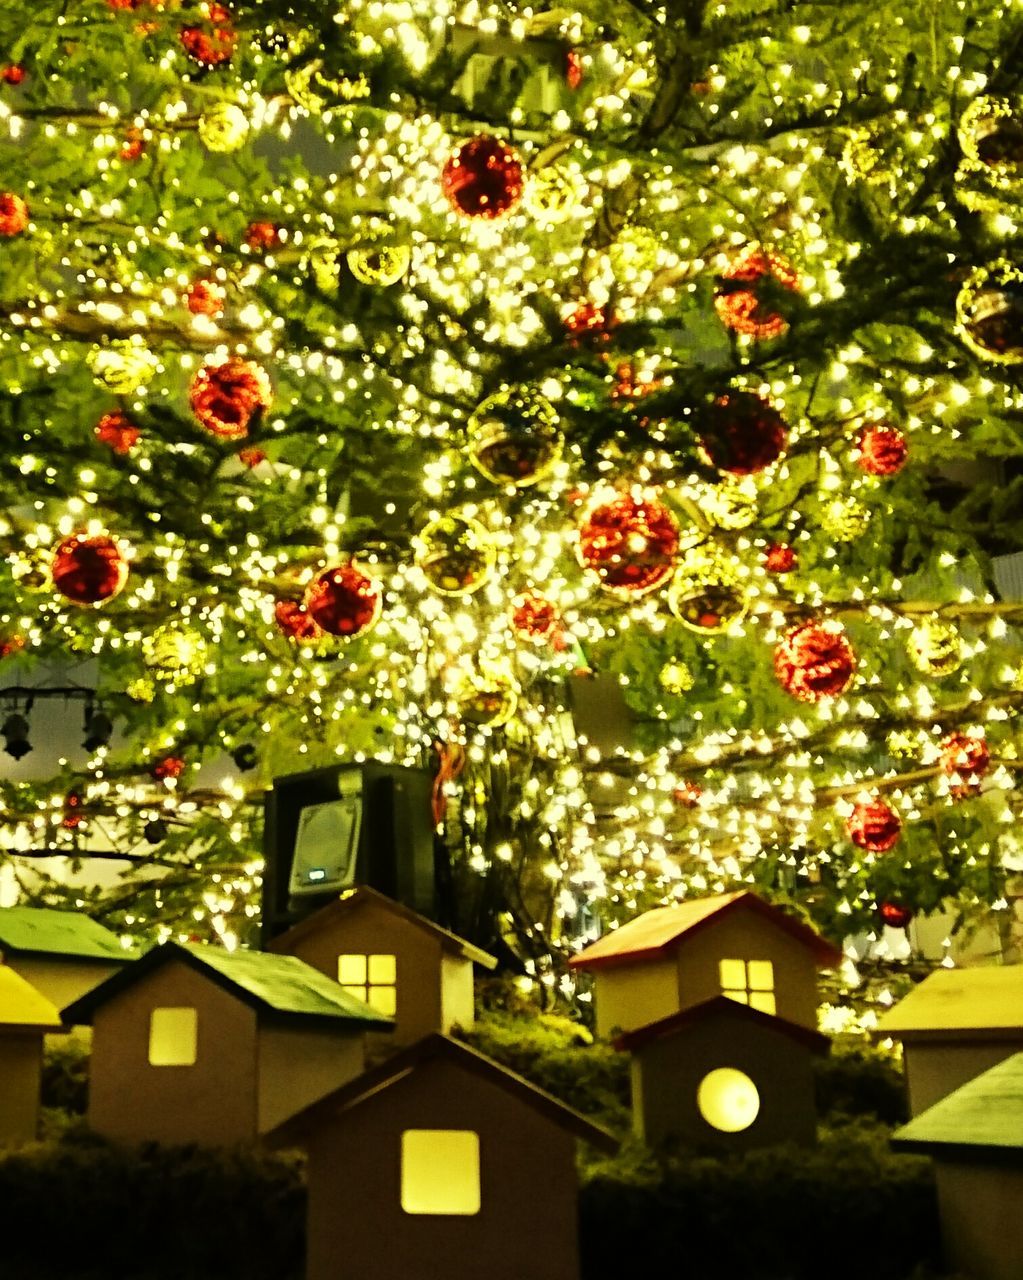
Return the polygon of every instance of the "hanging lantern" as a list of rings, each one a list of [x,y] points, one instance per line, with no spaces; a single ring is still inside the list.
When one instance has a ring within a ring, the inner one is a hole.
[[[492,536],[479,521],[461,515],[448,515],[436,519],[423,528],[416,540],[416,563],[434,589],[445,595],[460,596],[472,594],[486,583],[496,563],[496,548]]]
[[[747,391],[733,390],[719,397],[702,412],[700,423],[700,443],[713,465],[720,470],[739,476],[754,474],[763,470],[778,460],[786,450],[788,436],[786,423],[780,412],[761,396]]]
[[[330,568],[319,574],[309,585],[305,594],[304,607],[317,626],[331,635],[352,639],[370,630],[378,620],[382,609],[382,592],[378,583],[360,570],[352,560]]]
[[[55,589],[75,604],[89,605],[98,604],[115,596],[122,590],[127,580],[129,571],[127,562],[116,539],[106,535],[89,536],[79,533],[65,539],[56,548],[51,565],[51,574]]]
[[[1003,259],[974,271],[962,286],[956,302],[957,332],[967,347],[983,359],[996,363],[1011,365],[1023,362],[1023,271]]]
[[[495,219],[508,213],[520,200],[524,187],[523,167],[516,152],[498,139],[489,135],[478,135],[458,147],[444,167],[441,178],[443,191],[454,210],[465,218]]]
[[[831,619],[805,622],[789,629],[776,646],[774,653],[774,668],[777,679],[785,690],[802,701],[813,702],[843,694],[852,682],[857,666],[856,656],[841,624]]]
[[[486,478],[497,484],[524,487],[538,482],[547,476],[561,455],[562,437],[558,424],[558,415],[552,404],[536,390],[524,386],[502,389],[482,402],[470,418],[468,426],[468,451],[471,462]]]
[[[597,576],[603,589],[627,598],[640,595],[659,587],[671,576],[680,539],[678,523],[670,510],[660,501],[639,499],[630,494],[622,494],[591,509],[579,529],[577,552],[581,564]]]

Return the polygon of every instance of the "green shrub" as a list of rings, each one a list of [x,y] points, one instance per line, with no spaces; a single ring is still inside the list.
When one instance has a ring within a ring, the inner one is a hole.
[[[89,1048],[81,1039],[69,1036],[48,1042],[44,1053],[41,1083],[41,1100],[44,1107],[58,1109],[76,1115],[84,1115],[87,1108],[89,1062]]]
[[[904,1074],[899,1063],[891,1053],[878,1048],[858,1037],[852,1044],[835,1041],[830,1055],[815,1060],[815,1083],[818,1114],[823,1118],[854,1117],[870,1117],[892,1126],[904,1123],[909,1118]]]

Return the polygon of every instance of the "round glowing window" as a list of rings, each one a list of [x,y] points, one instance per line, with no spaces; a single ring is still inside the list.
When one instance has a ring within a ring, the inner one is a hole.
[[[754,1082],[742,1072],[734,1068],[725,1067],[712,1070],[702,1079],[697,1092],[697,1105],[704,1120],[714,1128],[722,1132],[733,1133],[742,1131],[750,1127],[756,1119],[760,1109],[760,1097]]]

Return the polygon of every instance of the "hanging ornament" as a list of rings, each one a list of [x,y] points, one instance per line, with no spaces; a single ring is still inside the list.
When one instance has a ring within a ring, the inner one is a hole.
[[[456,690],[455,701],[460,718],[467,724],[495,728],[505,725],[513,716],[517,707],[518,695],[514,682],[510,676],[494,671],[468,676]]]
[[[614,374],[615,381],[612,385],[611,400],[629,399],[636,400],[655,393],[663,385],[660,379],[654,378],[630,361],[623,361],[617,365]]]
[[[823,507],[820,517],[820,528],[837,542],[849,542],[854,541],[865,533],[870,524],[871,516],[870,510],[856,498],[850,496],[842,498],[835,498]]]
[[[238,42],[238,35],[230,26],[230,14],[224,6],[214,3],[207,7],[208,26],[189,25],[182,27],[179,34],[180,41],[185,51],[195,62],[204,67],[215,67],[230,61]]]
[[[773,574],[787,574],[798,567],[798,555],[790,545],[782,543],[771,543],[763,554],[763,563],[766,571]]]
[[[638,277],[653,275],[659,264],[661,244],[655,233],[647,227],[630,224],[622,229],[607,250],[608,261],[615,279],[622,284],[627,284]]]
[[[496,137],[479,135],[460,145],[444,166],[441,179],[444,194],[455,211],[465,218],[495,219],[507,213],[520,201],[524,187],[523,167],[516,152]]]
[[[117,411],[103,415],[94,429],[94,434],[97,440],[106,445],[115,453],[123,456],[129,454],[141,436],[141,430],[124,414]]]
[[[141,677],[128,682],[125,688],[125,692],[130,699],[141,704],[148,704],[153,702],[156,694],[156,688],[154,682],[147,677]]]
[[[24,232],[29,224],[29,211],[27,203],[18,195],[8,192],[0,192],[0,237],[11,238]]]
[[[253,221],[247,227],[244,234],[244,243],[251,251],[267,253],[281,246],[285,240],[282,228],[273,222],[265,221]]]
[[[557,413],[550,401],[529,386],[503,388],[482,402],[468,421],[468,453],[471,462],[486,478],[497,484],[522,487],[536,483],[545,478],[561,456],[562,442]]]
[[[93,605],[116,596],[124,588],[129,572],[128,564],[116,539],[107,535],[89,535],[80,532],[65,539],[56,547],[51,563],[51,574],[55,590],[76,604]]]
[[[846,831],[853,844],[867,851],[876,853],[890,851],[899,840],[902,828],[902,821],[898,814],[882,799],[875,798],[869,801],[857,803],[846,821]]]
[[[282,633],[290,639],[300,643],[309,643],[322,639],[325,632],[312,617],[304,605],[292,600],[280,600],[275,603],[274,610],[275,621]]]
[[[20,85],[25,79],[27,74],[23,66],[19,64],[9,64],[0,68],[0,81],[15,86]]]
[[[671,659],[661,667],[658,677],[661,688],[671,696],[680,696],[685,693],[691,691],[695,683],[695,679],[691,670],[686,663],[676,659]]]
[[[496,563],[496,547],[490,532],[478,520],[458,515],[441,516],[423,528],[416,539],[416,563],[434,589],[446,595],[455,596],[469,595],[480,589],[488,579]]]
[[[200,279],[192,282],[185,291],[183,299],[190,313],[194,315],[201,315],[213,318],[221,315],[224,311],[225,291],[218,283],[207,279]]]
[[[960,119],[957,131],[960,145],[965,159],[1000,173],[1023,177],[1023,125],[1013,105],[1008,101],[980,95],[972,101]]]
[[[169,622],[142,638],[142,654],[147,667],[162,677],[180,682],[196,679],[202,674],[208,658],[208,646],[203,636],[197,631]]]
[[[719,553],[700,548],[687,553],[673,579],[668,594],[669,607],[676,618],[691,630],[704,635],[720,634],[745,615],[748,603],[741,585],[741,577],[735,563]]]
[[[206,364],[195,375],[189,393],[189,399],[192,410],[200,424],[214,435],[224,439],[236,439],[245,437],[253,420],[269,408],[272,402],[272,389],[268,375],[258,364],[238,357],[229,357],[221,362]]]
[[[915,914],[912,909],[900,903],[888,900],[879,902],[877,909],[883,923],[887,926],[894,929],[905,929],[912,921]]]
[[[745,247],[718,278],[714,302],[716,312],[726,327],[738,333],[764,340],[782,335],[790,326],[777,307],[785,292],[796,293],[800,288],[800,275],[785,257],[770,247],[752,244]]]
[[[904,435],[896,428],[883,424],[866,426],[859,439],[857,464],[864,472],[876,476],[890,476],[902,470],[908,456],[908,444]]]
[[[83,798],[79,792],[70,791],[64,796],[61,824],[63,828],[71,831],[81,829],[85,816],[83,809]]]
[[[981,358],[997,363],[1012,365],[1023,362],[1023,271],[1003,259],[973,271],[962,287],[956,301],[957,333],[966,346]]]
[[[146,153],[146,138],[142,130],[132,127],[125,131],[118,153],[118,157],[122,162],[131,163],[140,159]]]
[[[980,790],[980,779],[988,770],[990,763],[990,751],[984,738],[956,732],[947,736],[941,743],[939,762],[941,770],[956,781],[950,788],[951,794],[958,799],[975,793]]]
[[[617,317],[608,309],[588,301],[579,305],[564,317],[564,325],[573,346],[580,346],[584,341],[597,346],[609,343],[611,339],[611,333],[617,325]]]
[[[748,478],[740,478],[726,474],[718,484],[700,486],[698,499],[700,508],[709,521],[721,529],[736,530],[750,526],[757,519],[759,498],[755,483]]]
[[[328,569],[312,580],[305,593],[304,605],[312,620],[324,631],[335,636],[350,638],[364,634],[376,624],[382,610],[382,591],[379,584],[360,570],[352,560]]]
[[[559,225],[570,220],[579,208],[587,192],[586,182],[574,165],[553,163],[530,172],[524,195],[524,207],[540,224],[550,226]]]
[[[511,603],[510,619],[512,627],[520,637],[539,642],[550,639],[560,620],[559,611],[554,603],[538,593],[530,591],[522,593],[515,597]]]
[[[198,125],[198,134],[206,149],[214,153],[227,153],[237,150],[244,144],[250,129],[248,118],[239,106],[228,102],[219,102],[201,115]]]
[[[139,342],[127,339],[113,341],[107,347],[93,347],[86,357],[86,361],[96,381],[115,395],[124,396],[132,395],[151,380],[159,368],[159,362],[156,356]]]
[[[8,657],[24,649],[26,645],[26,640],[24,636],[19,633],[13,632],[0,633],[0,659]]]
[[[672,796],[674,802],[679,808],[692,809],[699,807],[704,790],[696,783],[688,779],[684,779],[673,789]]]
[[[329,237],[311,237],[306,242],[308,253],[303,262],[304,266],[311,274],[317,289],[328,295],[336,293],[339,287],[340,265],[342,251],[336,240]]]
[[[784,689],[799,700],[813,702],[840,695],[846,691],[852,682],[857,666],[856,656],[842,626],[832,619],[805,622],[789,629],[776,646],[773,660],[776,677]]]
[[[570,49],[566,52],[565,69],[565,81],[569,88],[574,91],[578,89],[584,80],[584,65],[583,58],[579,51],[574,49]]]
[[[405,275],[411,263],[411,248],[407,245],[379,245],[353,248],[346,255],[347,264],[354,278],[361,283],[383,288],[393,285]]]
[[[155,761],[150,768],[150,774],[155,780],[167,782],[175,780],[184,772],[187,766],[183,758],[171,755]]]
[[[875,124],[853,128],[849,133],[842,154],[840,163],[847,176],[854,181],[861,181],[869,185],[882,186],[891,183],[893,176],[890,159],[887,153],[886,138]]]
[[[660,501],[639,499],[626,492],[591,509],[580,527],[577,552],[580,563],[596,575],[603,589],[626,598],[637,596],[657,588],[671,576],[680,540],[679,527],[672,512]]]
[[[924,620],[913,629],[907,641],[907,651],[914,666],[924,674],[940,678],[954,673],[961,665],[963,658],[963,642],[957,627],[946,621],[936,618]]]
[[[777,461],[785,451],[788,439],[786,422],[780,412],[761,396],[747,391],[729,391],[704,409],[700,419],[700,443],[713,465],[720,470],[739,476],[756,474]]]

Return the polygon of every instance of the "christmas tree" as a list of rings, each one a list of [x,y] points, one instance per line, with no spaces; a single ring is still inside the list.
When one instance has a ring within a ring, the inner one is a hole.
[[[262,790],[275,776],[340,760],[381,759],[433,768],[438,836],[450,865],[449,922],[486,946],[500,941],[545,978],[594,911],[609,919],[688,894],[746,885],[801,906],[835,937],[952,903],[968,912],[1001,902],[1017,850],[1015,777],[1023,660],[1010,556],[1020,546],[1023,290],[1017,211],[1023,191],[1023,119],[1017,97],[1023,18],[1001,4],[586,1],[573,10],[506,3],[122,0],[40,0],[0,12],[0,420],[4,490],[0,608],[7,754],[1,855],[38,900],[79,902],[130,932],[251,939],[259,904]],[[50,695],[84,706],[87,735],[45,779],[31,769],[32,717]],[[81,859],[105,846],[129,869],[101,891],[72,890],[41,852]]]

